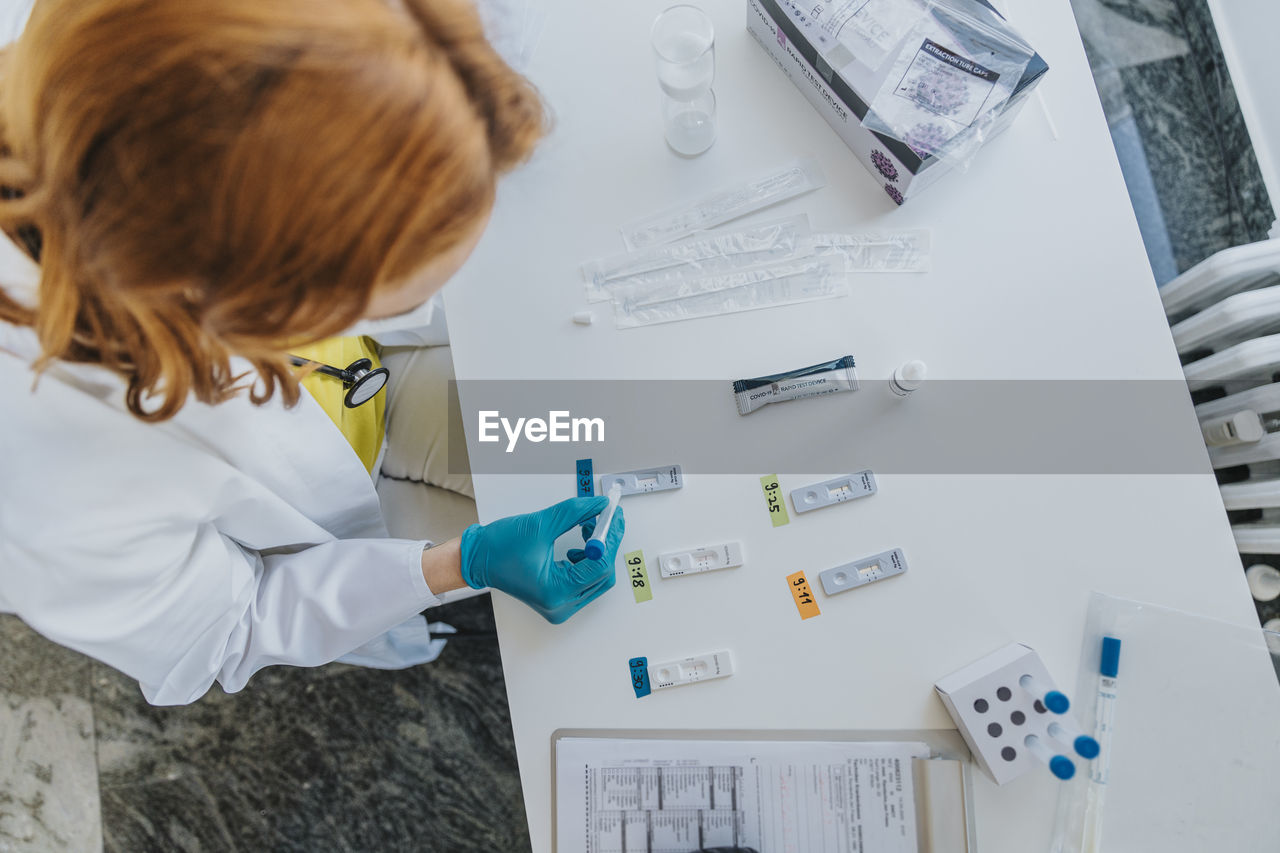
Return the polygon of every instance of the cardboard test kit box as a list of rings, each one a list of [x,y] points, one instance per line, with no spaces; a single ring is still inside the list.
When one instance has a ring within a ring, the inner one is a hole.
[[[950,171],[950,166],[934,157],[921,157],[903,141],[868,129],[860,124],[879,85],[872,71],[858,76],[847,71],[848,79],[829,65],[806,36],[802,27],[792,16],[804,14],[791,0],[747,0],[748,31],[833,128],[890,198],[899,205]],[[1012,121],[1049,67],[1036,53],[1031,59],[991,131],[991,136],[998,134]]]

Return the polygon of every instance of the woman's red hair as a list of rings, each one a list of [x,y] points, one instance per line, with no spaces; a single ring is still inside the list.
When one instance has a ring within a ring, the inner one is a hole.
[[[34,327],[44,350],[38,368],[55,359],[100,364],[126,377],[128,407],[138,417],[152,422],[172,417],[190,396],[214,404],[236,393],[241,378],[231,370],[231,355],[247,358],[259,377],[252,399],[263,403],[279,388],[287,404],[300,394],[285,352],[289,344],[336,335],[362,316],[374,291],[400,281],[474,232],[492,204],[497,175],[523,160],[544,131],[544,110],[535,90],[493,51],[468,0],[206,0],[39,0],[21,38],[7,53],[0,90],[0,227],[22,239],[42,267],[37,306],[27,307],[0,292],[0,320]]]

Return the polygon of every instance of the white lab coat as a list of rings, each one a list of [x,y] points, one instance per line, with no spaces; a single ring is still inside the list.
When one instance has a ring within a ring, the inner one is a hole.
[[[344,437],[309,394],[291,411],[277,401],[255,408],[244,395],[214,407],[189,401],[174,419],[145,425],[124,408],[122,379],[99,367],[58,363],[45,372],[34,391],[30,364],[40,353],[33,331],[0,322],[0,579],[0,612],[16,613],[43,636],[94,657],[137,679],[148,702],[167,705],[194,702],[217,681],[227,691],[240,690],[257,670],[272,664],[315,666],[340,658],[392,668],[432,659],[444,644],[430,639],[419,611],[439,603],[421,573],[421,553],[429,542],[389,538],[373,483]],[[429,343],[442,332],[430,304],[408,315],[356,329],[390,343]],[[0,234],[0,285],[23,300],[33,299],[39,269]]]

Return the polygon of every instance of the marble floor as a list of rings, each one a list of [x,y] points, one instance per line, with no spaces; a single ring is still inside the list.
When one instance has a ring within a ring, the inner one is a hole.
[[[46,642],[11,616],[0,621],[0,851],[322,851],[521,851],[529,847],[497,642],[482,637],[454,640],[438,662],[390,674],[335,664],[312,670],[277,668],[264,671],[241,693],[230,697],[215,690],[195,705],[181,708],[150,708],[131,681],[100,664]],[[1274,218],[1203,0],[1072,0],[1156,278],[1162,283],[1220,248],[1263,239]],[[437,617],[460,627],[490,631],[494,621],[487,597],[451,604]],[[1263,619],[1280,617],[1279,600],[1258,606]]]
[[[6,651],[0,673],[0,851],[187,851],[435,851],[457,853],[528,850],[529,843],[496,639],[481,635],[453,640],[437,662],[401,672],[383,672],[336,664],[315,669],[273,668],[260,672],[240,694],[226,695],[216,688],[194,705],[175,708],[149,707],[133,681],[100,664],[45,641],[13,617],[0,617],[0,647]],[[432,610],[432,617],[471,631],[493,630],[492,607],[485,595]]]

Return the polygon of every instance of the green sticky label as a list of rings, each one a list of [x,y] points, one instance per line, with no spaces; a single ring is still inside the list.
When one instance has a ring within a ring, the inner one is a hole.
[[[778,482],[776,473],[760,477],[767,508],[769,512],[773,528],[789,524],[789,519],[783,493]]]
[[[642,551],[637,550],[626,554],[624,558],[634,597],[637,603],[652,600],[652,592]]]

